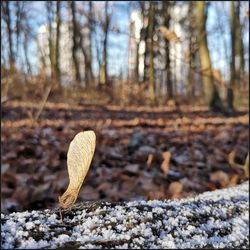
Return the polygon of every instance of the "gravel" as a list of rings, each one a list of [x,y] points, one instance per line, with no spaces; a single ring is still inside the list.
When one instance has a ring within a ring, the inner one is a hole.
[[[106,202],[92,202],[78,203],[71,208],[64,210],[64,222],[60,221],[58,209],[51,210],[15,212],[8,215],[1,213],[1,245],[3,249],[32,249],[46,248],[50,249],[57,248],[80,248],[84,249],[117,248],[148,248],[152,249],[185,248],[249,248],[249,180],[234,187],[204,193],[197,196],[178,200],[157,200],[110,203]]]

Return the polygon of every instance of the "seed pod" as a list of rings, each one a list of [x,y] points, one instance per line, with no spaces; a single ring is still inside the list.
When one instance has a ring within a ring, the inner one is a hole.
[[[69,185],[67,189],[63,195],[59,197],[59,206],[62,208],[67,208],[74,204],[78,196],[80,189],[88,171],[94,154],[96,143],[96,136],[94,131],[84,131],[86,132],[81,132],[77,134],[71,142],[69,148],[67,156],[67,163],[69,178]]]

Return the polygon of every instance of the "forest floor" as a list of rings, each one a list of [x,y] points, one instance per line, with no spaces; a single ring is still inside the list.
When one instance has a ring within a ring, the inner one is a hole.
[[[66,189],[68,184],[67,161],[67,153],[70,142],[79,131],[94,130],[97,136],[96,149],[91,167],[79,195],[78,201],[94,201],[98,200],[115,201],[130,201],[142,199],[173,199],[196,195],[203,192],[236,185],[247,179],[242,169],[237,167],[244,164],[248,152],[249,128],[249,121],[248,110],[242,110],[230,115],[212,112],[200,107],[181,107],[177,110],[173,108],[163,107],[126,107],[107,105],[103,106],[85,105],[75,105],[47,102],[38,120],[34,122],[31,118],[35,111],[34,104],[20,101],[8,101],[2,105],[1,137],[2,155],[2,166],[1,170],[2,184],[2,210],[6,212],[19,211],[34,209],[53,208],[58,206],[58,198]]]

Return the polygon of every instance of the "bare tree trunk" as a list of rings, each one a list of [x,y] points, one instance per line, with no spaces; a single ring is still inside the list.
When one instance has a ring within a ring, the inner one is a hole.
[[[189,24],[189,49],[188,53],[189,53],[188,59],[189,65],[188,78],[188,82],[187,93],[190,100],[191,102],[194,97],[195,93],[194,92],[194,72],[193,70],[195,58],[195,50],[193,40],[192,41],[194,30],[195,32],[194,23],[194,16],[193,14],[194,2],[190,1],[189,4],[188,14]]]
[[[148,39],[148,27],[146,27],[145,30],[146,35],[145,40],[145,45],[144,60],[144,69],[143,82],[147,81],[148,77],[148,65],[147,61],[149,48]]]
[[[197,19],[197,24],[199,39],[199,51],[202,70],[203,73],[202,78],[204,92],[205,96],[205,100],[212,110],[221,111],[222,109],[222,105],[218,90],[216,86],[213,81],[211,61],[207,43],[206,28],[206,16],[205,9],[206,5],[205,1],[197,1],[196,3]]]
[[[16,39],[16,56],[18,59],[19,50],[20,40],[21,24],[21,4],[23,4],[23,2],[19,1],[15,1],[15,8],[16,22],[15,27],[16,25],[15,29]]]
[[[165,55],[166,57],[165,68],[167,76],[166,77],[167,95],[167,99],[172,99],[173,97],[173,86],[171,73],[170,60],[170,45],[169,40],[166,39],[165,42]],[[169,11],[170,5],[168,1],[164,1],[163,3],[164,19],[164,26],[168,28],[169,30],[170,20],[170,9]]]
[[[60,89],[60,35],[61,17],[61,2],[62,1],[58,0],[56,2],[56,38],[55,55],[55,86],[53,87],[57,88],[59,87]]]
[[[235,78],[235,38],[235,10],[234,1],[231,1],[230,4],[230,14],[231,24],[230,22],[231,30],[231,62],[230,69],[231,75],[230,84],[228,88],[227,99],[227,105],[229,110],[233,110],[234,108],[234,94]]]
[[[30,60],[29,62],[28,49],[28,38],[29,40],[28,35],[26,31],[24,34],[24,40],[23,45],[25,60],[26,65],[27,69],[27,73],[30,75],[32,74]]]
[[[108,38],[108,31],[110,23],[110,17],[108,13],[108,1],[106,1],[105,4],[105,18],[104,27],[104,34],[103,51],[103,62],[102,69],[104,84],[107,85],[108,83],[108,69],[107,54],[108,42],[107,44]]]
[[[134,73],[134,80],[138,85],[139,83],[139,43],[140,45],[139,41],[136,41],[136,63]]]
[[[139,49],[141,44],[143,40],[146,42],[144,36],[144,25],[143,25],[140,31],[140,38],[139,43],[137,49],[137,60],[138,64],[137,64],[136,68],[138,79],[138,83],[139,83],[145,79],[141,78],[139,70],[139,66],[140,58]],[[142,19],[142,21],[144,20],[145,12],[145,3],[144,1],[140,1],[139,3],[140,7],[140,11]]]
[[[190,101],[192,101],[195,95],[194,90],[194,72],[193,70],[195,58],[195,54],[193,50],[192,37],[192,35],[190,35],[189,44],[189,48],[190,54],[189,63],[188,80],[188,96],[190,99]]]
[[[144,60],[144,69],[143,82],[146,82],[148,79],[148,74],[149,68],[148,64],[149,48],[149,44],[147,39],[147,37],[145,41],[145,45]]]
[[[89,44],[88,49],[89,53],[87,53],[87,57],[85,57],[85,66],[86,72],[85,76],[86,80],[86,84],[89,86],[94,83],[93,82],[94,78],[92,68],[92,43],[93,25],[92,17],[93,15],[93,10],[92,3],[93,2],[89,1],[89,11],[88,20],[89,38],[88,36]]]
[[[145,25],[144,21],[148,16],[148,14],[146,8],[146,3],[145,1],[141,1],[139,2],[141,9],[141,13],[143,21],[143,27],[141,31],[140,38],[140,42],[144,41],[145,43],[144,60],[144,68],[143,77],[142,81],[145,82],[147,79],[148,66],[147,62],[148,52],[148,23],[146,24]]]
[[[80,41],[81,47],[80,45],[85,61],[85,77],[86,87],[90,86],[91,83],[93,79],[92,69],[91,60],[89,54],[87,52],[86,48],[84,46],[83,41],[83,37],[81,32],[79,30]],[[87,48],[90,49],[91,49],[91,47]]]
[[[47,1],[46,3],[47,17],[49,33],[48,35],[49,51],[50,66],[51,74],[51,80],[53,81],[55,77],[54,66],[54,46],[52,38],[53,34],[52,33],[52,23],[53,19],[52,14],[52,10],[53,2],[51,1]]]
[[[101,52],[98,45],[97,34],[98,33],[94,30],[93,29],[94,33],[93,32],[95,40],[96,57],[98,63],[98,67],[99,71],[97,85],[98,83],[98,87],[99,85],[102,81],[101,80],[101,71],[102,65]]]
[[[77,44],[77,48],[80,48],[82,52],[84,59],[84,65],[85,81],[85,85],[86,87],[90,86],[91,82],[93,81],[92,64],[91,57],[92,59],[91,46],[91,37],[93,29],[92,26],[92,3],[89,3],[88,23],[89,33],[88,37],[83,37],[83,35],[81,31],[79,26],[76,23],[75,30],[75,34],[78,40],[79,37],[79,43]],[[87,40],[89,42],[88,44],[83,42]]]
[[[93,26],[93,14],[94,16],[93,10],[93,6],[92,1],[89,1],[89,5],[88,26],[90,31],[89,34],[90,48],[92,44]],[[92,50],[90,50],[89,53],[90,57],[89,55],[90,59],[89,59],[91,64],[92,66]],[[91,70],[92,72],[92,67]]]
[[[77,28],[76,18],[75,11],[75,2],[73,1],[70,2],[72,14],[73,36],[73,40],[72,53],[73,59],[75,70],[75,78],[78,84],[80,83],[80,75],[79,64],[77,56],[77,51],[78,47],[77,40],[78,33]]]
[[[234,6],[234,10],[235,10],[234,14],[235,22],[235,65],[235,77],[237,88],[233,90],[240,90],[241,86],[241,80],[244,73],[244,64],[245,66],[244,57],[244,50],[242,36],[242,26],[240,20],[240,2],[238,1],[233,1],[235,5]]]
[[[11,25],[12,21],[10,11],[10,5],[9,7],[10,2],[8,1],[3,1],[2,3],[3,19],[5,20],[7,28],[8,41],[9,53],[9,66],[11,69],[14,68],[15,60],[13,48],[12,31]]]
[[[149,13],[149,39],[150,37],[149,52],[150,59],[149,66],[149,95],[152,102],[153,104],[155,101],[155,88],[154,63],[154,43],[153,39],[154,31],[154,3],[152,2],[150,2]]]

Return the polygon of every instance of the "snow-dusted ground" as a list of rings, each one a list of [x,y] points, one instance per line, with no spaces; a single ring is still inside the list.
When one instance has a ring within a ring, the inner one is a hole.
[[[2,248],[6,249],[21,248],[56,248],[60,247],[71,248],[160,248],[249,248],[249,181],[234,187],[205,193],[193,198],[188,198],[177,201],[138,201],[123,203],[110,203],[106,202],[88,203],[80,203],[65,211],[64,223],[60,222],[57,210],[29,211],[7,215],[1,214],[1,228]]]

